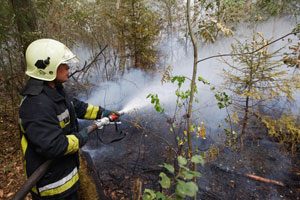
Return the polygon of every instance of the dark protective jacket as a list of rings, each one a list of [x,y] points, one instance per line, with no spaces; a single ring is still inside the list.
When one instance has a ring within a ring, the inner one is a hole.
[[[28,87],[24,94],[25,96],[21,103],[19,111],[19,124],[21,136],[21,143],[25,161],[26,175],[29,177],[41,164],[50,159],[54,159],[54,163],[50,166],[50,170],[46,173],[32,190],[33,193],[44,199],[58,199],[69,195],[77,190],[79,185],[79,177],[78,173],[79,163],[78,149],[87,141],[78,131],[78,125],[77,118],[86,119],[99,119],[104,109],[100,107],[96,107],[78,100],[67,95],[63,87],[51,88],[48,84],[37,82],[39,86],[37,87],[39,91],[32,92]]]

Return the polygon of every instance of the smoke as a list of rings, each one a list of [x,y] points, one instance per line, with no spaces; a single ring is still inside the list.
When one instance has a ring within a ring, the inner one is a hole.
[[[106,109],[121,110],[128,112],[133,110],[154,109],[149,98],[147,99],[148,94],[158,94],[161,106],[164,108],[167,115],[173,115],[176,102],[176,97],[175,92],[178,87],[176,83],[161,83],[162,73],[148,75],[139,70],[130,70],[117,82],[109,82],[101,83],[100,87],[95,90],[87,101],[95,105],[100,105]],[[205,85],[198,82],[198,92],[195,98],[199,98],[199,103],[195,103],[194,107],[196,119],[205,122],[208,127],[215,127],[222,122],[226,115],[225,110],[219,110],[214,94],[210,89],[212,87],[222,88],[223,79],[222,78],[222,69],[226,67],[224,63],[220,62],[218,58],[214,58],[198,63],[198,72],[197,77],[200,76],[208,81],[211,85]],[[253,31],[252,27],[247,24],[240,24],[237,28],[234,37],[223,38],[212,44],[208,43],[200,43],[198,46],[198,60],[214,55],[230,53],[232,44],[235,37],[241,41],[246,39],[250,39]],[[172,49],[177,49],[174,52],[174,58],[172,63],[167,62],[165,66],[160,66],[163,68],[169,65],[173,66],[172,74],[180,76],[192,77],[193,67],[193,50],[189,48],[186,56],[184,51],[184,47],[174,39],[172,42]],[[267,39],[275,39],[292,31],[295,26],[289,17],[279,19],[275,18],[257,25],[254,30],[263,33]],[[182,91],[188,90],[190,86],[190,80],[186,80],[182,87]],[[269,47],[275,49],[283,45],[287,41],[282,41],[274,44]],[[166,54],[171,50],[164,47],[170,45],[160,46],[160,50]],[[225,58],[231,60],[228,56]]]
[[[176,97],[175,92],[178,87],[176,83],[161,83],[162,74],[158,73],[149,75],[139,70],[130,70],[122,76],[120,80],[114,82],[110,81],[102,83],[92,94],[90,98],[86,101],[94,105],[100,105],[106,109],[117,110],[128,112],[134,111],[147,112],[155,109],[149,98],[147,99],[148,94],[157,94],[161,105],[165,110],[166,116],[173,116],[176,103]],[[203,121],[206,125],[206,133],[215,141],[219,141],[217,133],[223,131],[218,128],[219,122],[224,124],[224,119],[226,115],[225,109],[220,110],[217,105],[217,101],[214,96],[214,92],[209,89],[215,87],[221,90],[223,85],[222,69],[227,67],[217,58],[214,58],[198,63],[198,72],[197,77],[201,76],[210,83],[210,86],[197,82],[198,92],[195,97],[199,99],[199,103],[193,103],[193,119],[196,124],[200,124]],[[250,171],[255,171],[258,167],[252,163],[257,158],[261,158],[264,154],[264,159],[261,159],[261,169],[267,168],[271,178],[273,174],[279,174],[273,166],[279,166],[282,161],[288,162],[289,158],[282,157],[274,159],[269,157],[269,149],[275,152],[279,149],[272,146],[273,144],[266,145],[263,140],[260,148],[254,148],[252,143],[250,149],[245,151],[240,158],[241,167]],[[248,24],[240,24],[235,32],[235,36],[219,39],[214,44],[204,43],[198,44],[198,60],[211,56],[221,54],[227,54],[231,52],[231,44],[235,41],[234,37],[241,41],[250,40],[253,30]],[[185,76],[191,78],[193,70],[193,50],[189,48],[186,57],[184,47],[174,39],[172,41],[172,49],[177,49],[174,52],[173,60],[167,60],[162,68],[169,65],[173,66],[172,75]],[[254,31],[259,31],[264,35],[266,39],[275,39],[284,35],[292,31],[295,25],[289,18],[283,18],[279,19],[271,19],[256,26]],[[105,161],[105,159],[113,160],[120,151],[126,152],[129,146],[142,146],[136,142],[132,144],[125,145],[127,141],[112,145],[101,144],[95,148],[87,145],[82,149],[89,153],[93,161]],[[234,165],[237,156],[231,152],[231,158],[226,151],[223,159],[228,158],[228,162],[224,162],[229,166]],[[211,179],[208,176],[216,177],[216,183],[222,182],[215,174],[203,173],[205,177],[201,180],[207,180],[207,184],[202,186],[209,185]],[[277,49],[287,43],[287,39],[269,46],[270,49]],[[199,146],[201,151],[211,144],[208,140],[200,140]],[[182,87],[182,91],[188,90],[190,86],[190,80],[186,80]],[[170,47],[170,44],[162,46],[160,46],[160,50],[166,54],[171,50],[165,47]],[[88,55],[86,47],[84,54],[78,54],[82,61]],[[297,41],[296,35],[289,38]],[[123,155],[115,159],[119,161]],[[230,62],[230,57],[225,58]],[[265,162],[269,163],[266,168]],[[130,140],[134,133],[131,133]],[[152,152],[151,156],[156,155]],[[181,114],[185,114],[183,110]],[[250,185],[248,180],[247,185]]]
[[[102,144],[101,148],[93,149],[89,148],[89,146],[85,145],[82,149],[83,151],[88,152],[90,156],[93,161],[95,160],[102,161],[111,156],[114,156],[112,155],[114,151],[114,147],[106,145],[107,146],[103,145]]]

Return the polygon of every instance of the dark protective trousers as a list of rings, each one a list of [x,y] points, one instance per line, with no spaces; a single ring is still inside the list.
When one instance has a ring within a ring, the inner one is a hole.
[[[64,198],[58,199],[56,200],[80,200],[78,198],[77,191],[68,196]],[[43,200],[37,197],[33,194],[32,195],[32,200]]]

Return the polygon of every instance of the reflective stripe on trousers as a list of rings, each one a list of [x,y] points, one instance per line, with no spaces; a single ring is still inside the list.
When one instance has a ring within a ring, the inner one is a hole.
[[[77,167],[75,167],[71,173],[70,173],[66,176],[58,181],[55,182],[44,186],[39,188],[38,189],[39,192],[41,196],[50,196],[62,193],[70,188],[79,180],[79,176]]]

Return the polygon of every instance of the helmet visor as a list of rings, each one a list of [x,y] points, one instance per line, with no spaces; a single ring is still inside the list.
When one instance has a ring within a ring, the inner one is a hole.
[[[75,54],[73,54],[73,52],[69,49],[66,47],[64,49],[64,55],[63,55],[61,64],[71,64],[78,63],[79,61],[79,60]]]
[[[76,56],[67,60],[65,60],[62,62],[60,63],[63,64],[74,64],[79,62],[79,60]]]

